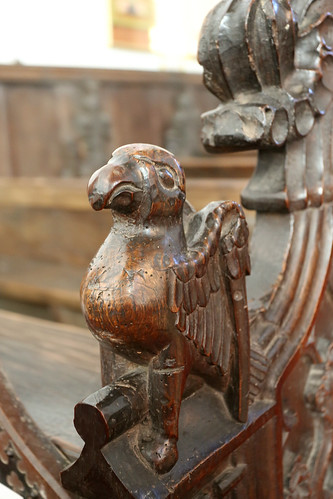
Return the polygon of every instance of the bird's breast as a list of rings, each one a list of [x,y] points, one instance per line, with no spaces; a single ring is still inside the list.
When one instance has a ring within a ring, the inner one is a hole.
[[[155,354],[163,347],[170,342],[169,333],[175,321],[167,306],[167,271],[162,269],[156,269],[156,261],[164,256],[156,251],[143,252],[142,248],[136,252],[128,251],[128,246],[106,244],[107,239],[91,264],[81,286],[81,301],[83,310],[90,329],[97,338],[110,344],[119,350],[136,351],[149,354]]]

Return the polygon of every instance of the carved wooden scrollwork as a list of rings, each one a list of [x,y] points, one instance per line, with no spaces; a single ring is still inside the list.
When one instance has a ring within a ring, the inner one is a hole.
[[[286,2],[272,3],[268,1],[240,2],[220,2],[207,18],[200,43],[199,58],[204,67],[205,85],[222,100],[222,104],[215,110],[203,115],[203,142],[211,151],[255,147],[260,148],[257,170],[242,196],[243,204],[259,212],[252,242],[253,270],[249,283],[249,302],[251,321],[251,341],[253,364],[251,394],[253,400],[261,390],[268,395],[274,390],[293,356],[308,336],[326,281],[332,250],[332,153],[329,145],[332,126],[332,83],[330,79],[332,63],[331,47],[332,25],[331,15],[320,2]],[[237,77],[240,64],[242,77]],[[283,216],[272,213],[287,212]],[[266,279],[261,278],[262,273],[266,274]],[[271,232],[275,235],[266,237]]]
[[[217,109],[203,115],[203,141],[211,152],[242,148],[257,147],[259,151],[257,170],[241,197],[245,207],[257,210],[257,221],[251,244],[252,274],[248,281],[251,349],[251,369],[250,398],[253,403],[259,398],[281,400],[286,441],[283,446],[285,491],[286,497],[297,497],[301,490],[308,497],[318,497],[326,493],[325,474],[331,467],[331,429],[323,426],[324,416],[318,417],[318,408],[310,415],[304,405],[308,386],[306,364],[313,362],[312,377],[318,366],[323,369],[319,345],[325,340],[323,323],[312,328],[326,288],[332,254],[332,126],[332,6],[319,1],[301,2],[220,2],[207,18],[203,28],[199,56],[204,68],[205,85],[223,102]],[[322,310],[327,322],[331,318],[326,297]],[[303,438],[309,438],[309,430],[313,444],[309,450]],[[291,409],[286,401],[292,385],[295,395],[289,394],[289,404],[294,396]],[[331,400],[328,391],[322,400]],[[309,451],[312,462],[305,462]],[[327,361],[326,370],[332,369]]]
[[[43,497],[40,493],[37,484],[29,479],[29,475],[24,463],[19,455],[8,434],[0,427],[0,440],[1,444],[0,455],[0,469],[1,483],[5,483],[22,497],[41,498]]]
[[[325,354],[325,361],[311,342],[288,378],[282,391],[284,422],[283,450],[284,454],[284,480],[286,497],[294,497],[298,488],[308,490],[308,497],[321,497],[329,494],[332,471],[332,453],[333,449],[332,428],[332,373],[332,343]],[[293,396],[291,392],[295,392],[301,378],[302,384],[297,395]]]

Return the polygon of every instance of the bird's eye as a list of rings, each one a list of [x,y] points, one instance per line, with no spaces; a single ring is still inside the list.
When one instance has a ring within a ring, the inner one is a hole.
[[[173,189],[175,185],[175,181],[173,176],[171,172],[166,168],[161,168],[158,170],[158,174],[160,182],[161,182],[162,186],[168,189]]]

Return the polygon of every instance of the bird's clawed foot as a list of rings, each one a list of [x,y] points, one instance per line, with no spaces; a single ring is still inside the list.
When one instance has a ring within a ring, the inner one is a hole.
[[[160,435],[152,430],[150,434],[141,435],[139,442],[140,451],[142,455],[151,467],[161,474],[166,473],[175,465],[178,459],[177,439],[175,437],[167,438]]]

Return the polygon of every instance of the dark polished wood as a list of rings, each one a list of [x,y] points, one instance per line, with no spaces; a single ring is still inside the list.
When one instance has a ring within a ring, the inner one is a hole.
[[[246,422],[249,367],[248,346],[248,321],[244,278],[250,267],[247,249],[248,230],[242,210],[235,202],[212,203],[197,213],[185,203],[185,175],[175,157],[166,150],[143,144],[133,144],[116,150],[108,164],[96,172],[89,182],[88,191],[90,203],[95,210],[110,209],[113,215],[113,225],[108,237],[92,262],[81,287],[81,299],[88,326],[101,343],[101,349],[111,349],[134,362],[147,365],[149,418],[140,438],[146,459],[161,473],[168,471],[177,462],[178,416],[182,395],[188,374],[193,370],[216,379],[227,394],[227,403],[237,419]],[[207,360],[207,367],[202,362],[203,355]],[[108,373],[101,373],[106,381]]]
[[[81,329],[26,317],[0,310],[0,361],[1,365],[0,380],[1,395],[0,400],[0,481],[25,498],[56,498],[67,499],[72,496],[63,489],[59,482],[60,471],[80,454],[83,442],[75,432],[72,423],[72,407],[76,400],[85,396],[99,384],[99,366],[98,349],[93,340]]]
[[[242,197],[245,206],[258,212],[251,242],[251,276],[247,247],[248,233],[242,209],[234,201],[214,202],[205,207],[207,180],[213,186],[220,164],[208,163],[204,182],[196,166],[190,166],[195,192],[205,191],[194,210],[186,200],[183,170],[174,156],[161,148],[139,144],[118,149],[109,163],[94,174],[88,187],[92,206],[115,218],[111,230],[83,280],[81,296],[87,323],[99,343],[82,330],[0,311],[0,358],[1,364],[0,383],[0,480],[27,498],[143,498],[306,498],[331,499],[333,487],[333,339],[333,278],[332,63],[333,29],[331,0],[230,0],[218,3],[204,22],[199,51],[206,86],[221,102],[217,109],[203,114],[203,142],[210,153],[258,148],[258,166]],[[198,101],[205,103],[196,76],[138,74],[139,92],[130,73],[113,72],[115,87],[108,88],[109,72],[98,72],[99,88],[86,83],[94,72],[87,70],[85,78],[75,70],[4,67],[0,91],[0,162],[6,175],[36,174],[42,172],[38,157],[50,158],[48,176],[59,176],[63,163],[81,166],[86,174],[90,160],[100,161],[105,144],[148,140],[143,121],[151,127],[150,141],[170,144],[176,154],[184,145],[179,136]],[[0,203],[3,217],[1,245],[10,272],[0,278],[10,292],[31,295],[50,303],[74,297],[61,291],[59,272],[83,262],[93,246],[82,199],[68,181],[63,200],[53,182],[36,181],[30,190],[23,178],[13,185],[13,200],[4,181]],[[39,260],[43,254],[54,266],[36,292],[33,282],[43,265],[24,275],[22,259],[15,267],[10,254],[24,258],[28,246]],[[64,205],[73,210],[68,232],[76,241],[74,245],[59,223]],[[55,118],[76,131],[69,141],[61,142]],[[38,228],[34,233],[26,222],[32,212]],[[187,84],[194,92],[194,101],[183,97]],[[184,150],[197,154],[196,138]],[[58,75],[63,84],[55,87],[49,76]],[[39,87],[30,93],[28,86],[37,79]],[[199,133],[192,121],[188,136]],[[126,137],[115,134],[115,121]],[[76,435],[70,423],[75,402],[74,421]],[[162,83],[164,100],[155,88]],[[76,247],[88,244],[82,254]],[[77,308],[78,294],[70,306]],[[31,120],[20,119],[25,111]],[[28,148],[33,153],[25,163]],[[92,128],[84,126],[91,118]],[[31,213],[24,212],[30,202]]]
[[[61,475],[64,486],[89,498],[106,497],[289,498],[293,497],[330,498],[333,489],[332,390],[332,278],[331,267],[333,236],[332,184],[332,5],[319,1],[220,1],[207,17],[202,30],[199,53],[207,88],[222,101],[218,108],[203,115],[203,143],[211,153],[251,148],[259,149],[257,169],[242,197],[245,206],[258,212],[251,244],[252,275],[247,279],[247,302],[244,276],[249,268],[244,217],[235,203],[213,203],[195,214],[185,202],[183,219],[181,215],[184,193],[182,172],[171,154],[151,146],[128,146],[118,149],[108,164],[93,175],[89,185],[90,202],[95,209],[111,208],[116,220],[106,241],[93,260],[82,285],[82,301],[88,325],[101,344],[104,387],[75,407],[75,426],[86,442],[80,458]],[[210,294],[204,292],[205,267],[209,278]],[[198,378],[196,366],[206,363]],[[118,355],[127,358],[130,364],[118,360]]]
[[[221,2],[209,15],[203,28],[199,57],[205,69],[204,77],[207,87],[223,101],[219,108],[204,115],[203,141],[210,150],[218,151],[252,147],[259,147],[258,164],[254,175],[242,195],[244,207],[257,210],[257,220],[251,243],[252,274],[248,280],[251,347],[251,373],[250,394],[251,400],[276,400],[278,404],[278,425],[274,443],[279,447],[279,482],[275,484],[286,497],[297,497],[305,489],[308,497],[329,497],[332,490],[332,439],[327,418],[328,388],[330,376],[330,346],[333,338],[326,325],[331,321],[331,285],[330,270],[332,254],[332,151],[329,145],[332,139],[332,57],[325,47],[332,44],[332,5],[318,2],[280,2],[273,8],[271,2],[252,2],[247,13],[240,1],[234,9]],[[265,37],[272,40],[270,45],[264,44]],[[236,67],[242,65],[241,78]]]

